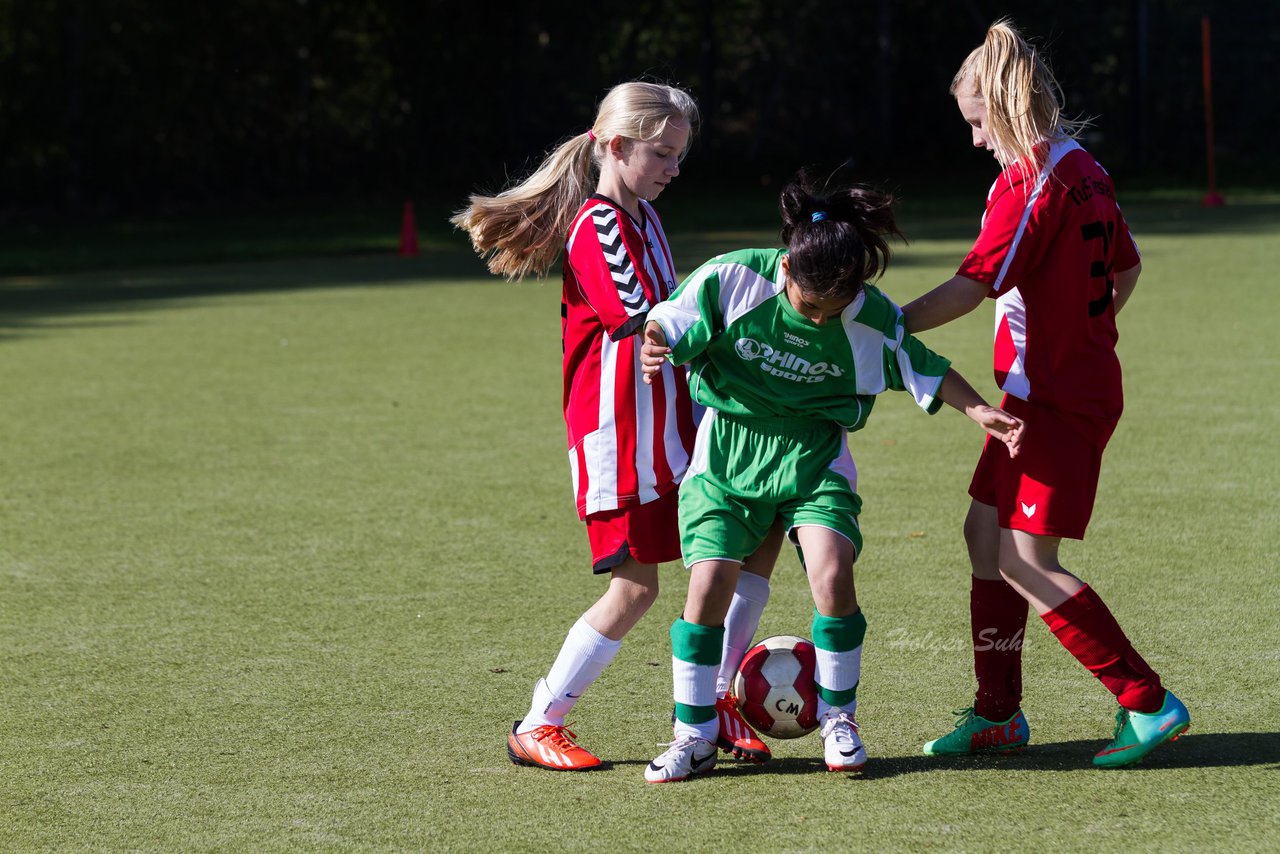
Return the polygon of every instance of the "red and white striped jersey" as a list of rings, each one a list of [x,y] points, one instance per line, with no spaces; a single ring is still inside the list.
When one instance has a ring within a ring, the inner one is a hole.
[[[1139,261],[1138,251],[1116,201],[1111,176],[1072,139],[1049,144],[1044,166],[1037,173],[1018,163],[1004,170],[990,189],[979,237],[957,274],[987,284],[996,303],[994,367],[997,384],[1009,395],[1082,417],[1082,427],[1104,444],[1123,411],[1121,372],[1115,349],[1117,333],[1112,295],[1114,273],[1132,269]]]
[[[612,200],[596,194],[585,202],[574,219],[567,241],[563,271],[562,319],[564,392],[563,403],[577,510],[580,516],[649,502],[677,488],[686,469],[696,433],[696,420],[684,368],[665,364],[650,386],[643,382],[639,359],[643,327],[650,308],[668,297],[677,285],[671,253],[656,213],[646,201],[639,202],[644,221],[638,222]]]

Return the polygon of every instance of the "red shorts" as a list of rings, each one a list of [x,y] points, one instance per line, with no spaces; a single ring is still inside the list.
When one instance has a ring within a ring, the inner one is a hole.
[[[655,500],[644,504],[633,504],[617,510],[599,512],[588,515],[585,520],[592,553],[593,572],[597,574],[608,573],[622,564],[629,555],[644,564],[654,564],[678,560],[681,556],[677,506],[678,490],[672,490]]]
[[[978,502],[996,507],[1000,527],[1036,535],[1082,539],[1093,509],[1104,446],[1096,443],[1097,425],[1076,423],[1077,417],[1006,396],[1001,405],[1007,412],[1023,420],[1026,426],[1019,455],[1011,460],[1003,443],[988,436],[969,488],[969,495]]]

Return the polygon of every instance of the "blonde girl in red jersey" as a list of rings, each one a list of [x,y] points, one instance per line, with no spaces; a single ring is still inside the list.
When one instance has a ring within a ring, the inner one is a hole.
[[[452,223],[466,231],[491,271],[510,280],[546,273],[564,250],[562,312],[564,390],[563,402],[576,503],[591,544],[593,573],[611,576],[605,592],[574,624],[549,672],[536,683],[530,709],[507,736],[508,755],[513,763],[557,770],[586,770],[601,765],[565,725],[565,717],[616,654],[622,639],[655,602],[659,588],[657,564],[681,558],[676,505],[678,484],[688,465],[700,412],[689,397],[684,368],[668,367],[653,385],[645,383],[640,367],[641,332],[650,308],[668,297],[677,284],[670,248],[652,203],[677,176],[699,119],[695,99],[678,88],[646,82],[619,84],[606,95],[590,128],[562,142],[531,176],[495,196],[474,195]],[[769,592],[769,577],[782,540],[777,525],[769,541],[750,560],[737,591],[726,632],[722,694],[752,638]],[[742,758],[763,762],[770,754],[725,694],[717,705],[724,734],[719,747]]]
[[[995,23],[955,76],[951,88],[975,146],[991,151],[1003,169],[990,191],[979,237],[954,278],[904,307],[907,330],[916,334],[967,314],[990,296],[996,303],[995,378],[1007,395],[1000,406],[1026,423],[1021,455],[1011,458],[989,439],[970,484],[971,505],[964,527],[972,567],[971,624],[978,686],[974,706],[961,712],[953,731],[924,745],[924,753],[951,755],[1022,747],[1030,735],[1021,707],[1021,646],[1029,602],[1064,646],[1115,695],[1120,705],[1113,740],[1094,757],[1095,766],[1128,766],[1189,727],[1189,713],[1135,649],[1097,593],[1058,562],[1061,538],[1082,539],[1093,508],[1102,454],[1123,407],[1115,316],[1135,289],[1141,267],[1138,253],[1117,203],[1109,174],[1073,139],[1082,126],[1063,117],[1061,90],[1041,56],[1007,20]]]

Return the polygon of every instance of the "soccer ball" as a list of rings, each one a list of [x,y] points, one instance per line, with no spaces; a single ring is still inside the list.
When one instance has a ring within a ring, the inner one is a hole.
[[[733,682],[733,691],[744,718],[760,733],[782,739],[801,737],[817,728],[818,697],[815,681],[816,654],[812,642],[796,636],[774,636],[761,641],[746,652]]]

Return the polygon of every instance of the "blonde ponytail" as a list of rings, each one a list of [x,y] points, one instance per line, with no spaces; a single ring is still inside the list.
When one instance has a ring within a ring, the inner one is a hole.
[[[486,258],[488,270],[509,280],[522,280],[528,275],[543,276],[552,268],[560,253],[576,212],[595,186],[599,164],[612,139],[619,136],[626,140],[654,140],[661,136],[671,122],[689,127],[692,135],[700,118],[695,100],[681,89],[653,83],[635,81],[614,86],[602,101],[591,130],[575,136],[555,147],[532,175],[494,196],[470,195],[469,206],[449,219],[457,227],[467,232],[477,253]]]
[[[1042,153],[1036,149],[1041,142],[1075,138],[1087,125],[1088,121],[1068,118],[1063,115],[1064,99],[1061,88],[1045,61],[1006,17],[996,22],[988,29],[983,44],[970,53],[954,77],[950,89],[952,95],[968,94],[980,97],[987,109],[986,131],[999,161],[1006,167],[1025,160],[1038,169]]]
[[[467,232],[477,253],[486,257],[489,270],[510,280],[521,280],[531,273],[540,277],[555,263],[577,207],[590,192],[594,142],[584,132],[561,144],[550,153],[536,171],[522,182],[494,196],[470,195],[469,207],[455,214],[450,221],[457,227]]]

